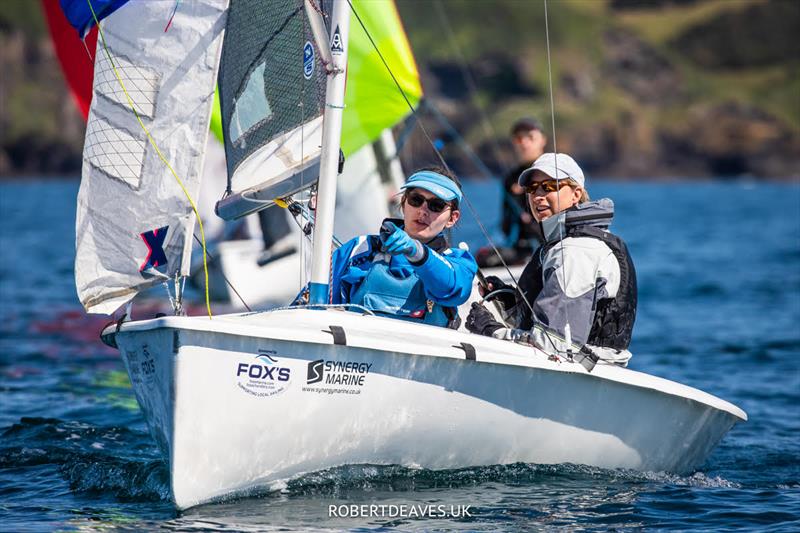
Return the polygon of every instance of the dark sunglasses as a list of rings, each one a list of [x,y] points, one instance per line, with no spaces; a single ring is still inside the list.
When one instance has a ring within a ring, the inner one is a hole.
[[[541,181],[533,182],[526,186],[524,190],[528,194],[536,194],[539,188],[541,187],[545,193],[549,193],[554,192],[565,186],[572,186],[571,180],[567,179],[555,180],[557,179],[547,179]]]
[[[420,194],[412,192],[406,195],[406,202],[414,208],[419,208],[426,202],[429,210],[434,213],[440,213],[448,207],[451,207],[450,203],[436,197],[426,199],[425,197]]]

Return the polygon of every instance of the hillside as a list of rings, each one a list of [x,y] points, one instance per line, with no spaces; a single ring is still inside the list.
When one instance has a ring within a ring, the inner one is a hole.
[[[550,0],[548,6],[558,150],[574,153],[594,174],[636,177],[663,176],[710,176],[747,174],[776,177],[800,175],[800,31],[800,2],[789,0],[647,0]],[[425,10],[417,0],[397,2],[423,74],[425,90],[487,161],[498,159],[486,132],[493,131],[506,151],[505,139],[510,124],[520,115],[535,115],[547,126],[551,125],[544,14],[542,2],[449,0]],[[463,70],[468,68],[478,92],[473,97]],[[481,124],[481,108],[492,127]]]
[[[785,0],[550,0],[548,4],[558,150],[571,152],[595,175],[634,177],[753,175],[767,177],[800,177],[800,38],[800,1]],[[509,126],[520,115],[535,115],[548,126],[551,122],[543,3],[537,0],[398,0],[398,6],[421,71],[427,97],[441,110],[489,165],[497,172],[511,163],[506,137]],[[65,88],[37,1],[6,0],[0,8],[0,175],[79,173],[83,126]],[[446,157],[463,173],[477,173],[459,151],[445,144]],[[430,150],[412,136],[410,146],[414,163],[431,159]],[[424,123],[441,136],[429,118]]]

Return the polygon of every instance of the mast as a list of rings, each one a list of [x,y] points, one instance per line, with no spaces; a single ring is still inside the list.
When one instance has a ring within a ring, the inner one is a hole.
[[[337,180],[345,90],[350,10],[346,0],[336,0],[334,6],[331,25],[332,31],[329,43],[332,59],[326,83],[326,100],[323,118],[322,149],[320,159],[320,174],[319,178],[309,297],[309,304],[327,304],[329,300],[330,263],[332,243]]]

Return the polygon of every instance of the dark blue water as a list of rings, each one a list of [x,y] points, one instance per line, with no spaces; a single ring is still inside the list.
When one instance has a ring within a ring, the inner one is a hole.
[[[632,368],[693,385],[745,408],[751,420],[734,428],[701,469],[689,476],[601,469],[572,465],[511,465],[438,472],[391,467],[353,466],[309,475],[289,483],[284,490],[176,514],[168,501],[168,474],[149,435],[117,353],[103,346],[96,337],[104,321],[85,316],[76,300],[73,277],[75,182],[30,182],[0,183],[0,531],[74,530],[327,530],[331,529],[428,531],[449,529],[507,531],[550,529],[576,530],[639,529],[800,531],[800,196],[800,186],[756,183],[598,184],[592,188],[593,196],[613,196],[619,213],[614,227],[627,240],[637,265],[640,284],[640,309],[634,334]],[[329,519],[328,504],[470,505],[471,519]],[[489,227],[497,220],[495,185],[485,183],[467,183],[467,191]],[[467,213],[458,235],[475,246],[484,245],[472,217]]]

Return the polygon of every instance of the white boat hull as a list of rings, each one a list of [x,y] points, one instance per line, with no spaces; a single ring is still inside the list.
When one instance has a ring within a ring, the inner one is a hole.
[[[735,406],[696,389],[611,365],[598,365],[590,375],[579,364],[554,362],[533,348],[450,330],[346,312],[297,310],[203,318],[172,317],[124,324],[115,337],[151,431],[169,463],[172,495],[177,508],[185,508],[274,483],[301,474],[345,464],[394,464],[439,469],[520,462],[539,463],[577,463],[610,468],[686,472],[700,465],[727,431],[747,415]],[[324,366],[349,363],[350,371],[332,372]]]

